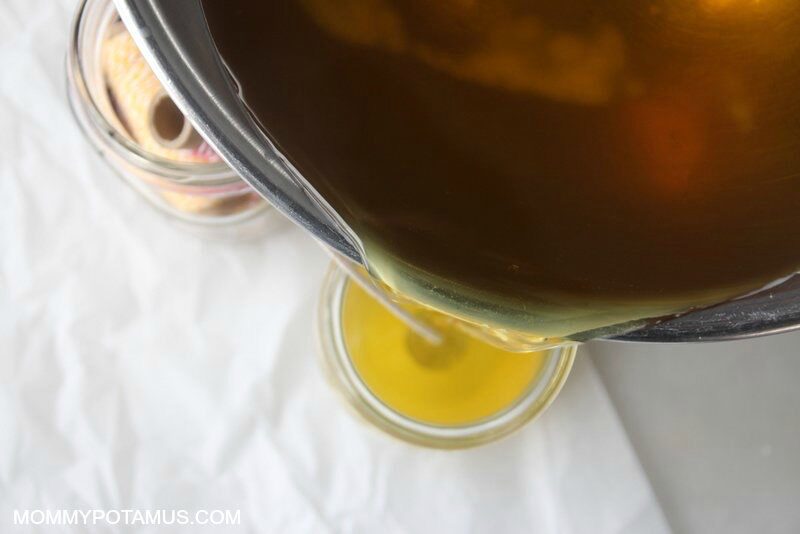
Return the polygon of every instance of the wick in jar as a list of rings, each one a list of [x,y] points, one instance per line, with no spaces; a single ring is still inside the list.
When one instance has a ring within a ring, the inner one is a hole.
[[[433,346],[440,346],[444,341],[444,336],[431,325],[419,319],[396,303],[387,295],[378,289],[364,273],[349,260],[331,250],[331,256],[334,262],[354,280],[360,287],[381,304],[397,318],[408,326],[410,330],[429,344]]]

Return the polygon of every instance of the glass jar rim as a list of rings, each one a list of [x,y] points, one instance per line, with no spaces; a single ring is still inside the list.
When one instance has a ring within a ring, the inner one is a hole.
[[[85,50],[84,35],[87,18],[91,9],[106,10],[99,15],[102,19],[101,24],[107,27],[115,10],[112,0],[81,0],[73,20],[67,59],[67,67],[68,81],[77,92],[82,102],[75,105],[82,105],[94,132],[105,145],[128,163],[144,170],[157,173],[178,183],[187,184],[186,176],[191,176],[193,180],[208,186],[216,185],[241,184],[241,188],[250,187],[223,161],[210,163],[182,162],[171,160],[147,151],[119,131],[118,127],[111,123],[102,111],[89,84],[85,66],[87,55],[94,52]],[[90,45],[98,47],[99,39]]]
[[[317,306],[317,343],[322,362],[329,379],[359,415],[375,426],[399,439],[415,444],[434,448],[451,449],[474,447],[505,437],[540,415],[554,400],[563,386],[573,364],[578,344],[571,344],[547,350],[548,356],[544,368],[520,396],[508,407],[492,415],[467,424],[448,426],[422,422],[404,415],[393,409],[376,396],[362,379],[350,360],[342,329],[341,316],[344,294],[348,284],[353,283],[341,269],[332,264],[325,277]]]

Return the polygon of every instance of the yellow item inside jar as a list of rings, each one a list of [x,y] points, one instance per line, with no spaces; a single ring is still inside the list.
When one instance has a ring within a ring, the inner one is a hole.
[[[417,312],[440,331],[445,338],[442,344],[434,346],[416,334],[356,284],[348,281],[342,304],[342,327],[345,346],[355,370],[372,393],[391,409],[407,417],[426,423],[450,426],[470,424],[494,415],[512,406],[531,388],[542,371],[548,356],[547,351],[521,354],[504,351],[462,332],[447,316],[429,311]]]

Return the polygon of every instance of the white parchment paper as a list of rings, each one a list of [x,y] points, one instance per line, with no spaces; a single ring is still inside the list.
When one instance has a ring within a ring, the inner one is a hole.
[[[113,174],[82,138],[71,117],[64,95],[64,59],[70,22],[76,3],[71,0],[4,0],[0,5],[0,380],[0,532],[227,532],[592,533],[659,533],[667,530],[656,500],[589,360],[582,355],[560,398],[542,418],[510,438],[479,449],[457,452],[430,451],[393,440],[356,419],[323,380],[315,354],[313,311],[327,258],[312,240],[288,224],[263,240],[239,244],[204,242],[173,227]],[[13,511],[29,509],[216,509],[241,510],[240,526],[13,526]]]

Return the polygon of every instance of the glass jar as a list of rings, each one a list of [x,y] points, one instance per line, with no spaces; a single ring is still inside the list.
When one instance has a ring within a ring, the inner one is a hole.
[[[261,235],[283,218],[274,209],[206,146],[208,157],[191,161],[181,160],[154,153],[135,140],[124,124],[118,110],[119,103],[112,98],[102,63],[104,49],[113,33],[125,31],[111,0],[83,0],[79,5],[74,21],[67,61],[68,95],[73,114],[89,141],[123,179],[156,207],[185,229],[204,237],[227,239],[245,239]],[[153,76],[150,85],[158,83]],[[190,127],[181,113],[180,118]],[[179,113],[169,99],[175,113]]]
[[[339,267],[332,267],[323,284],[317,314],[317,332],[323,367],[330,383],[367,422],[396,437],[408,442],[429,447],[448,449],[472,447],[496,440],[513,432],[540,414],[552,403],[564,384],[575,358],[576,345],[566,345],[545,351],[542,367],[535,376],[513,400],[500,410],[472,422],[456,424],[436,424],[407,416],[380,399],[363,378],[354,362],[349,349],[343,321],[345,302],[349,284],[355,284]],[[525,354],[513,354],[514,357],[525,358]]]

